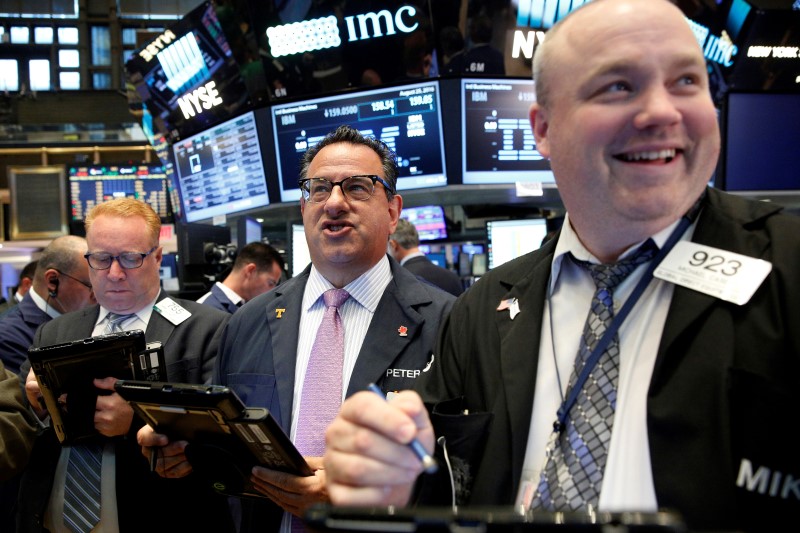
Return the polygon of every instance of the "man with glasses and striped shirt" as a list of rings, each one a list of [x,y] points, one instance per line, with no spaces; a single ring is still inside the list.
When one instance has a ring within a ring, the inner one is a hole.
[[[59,317],[40,327],[34,339],[34,346],[46,346],[116,331],[142,329],[148,342],[159,341],[164,346],[168,381],[202,384],[210,380],[221,330],[231,315],[198,303],[171,297],[160,288],[159,272],[163,251],[159,244],[160,218],[146,203],[130,198],[122,198],[99,204],[90,211],[85,221],[88,250],[85,256],[89,269],[89,279],[98,304]],[[94,418],[101,453],[100,463],[99,512],[87,515],[72,510],[90,506],[82,502],[72,505],[69,484],[72,453],[78,455],[80,445],[60,447],[52,430],[45,431],[38,439],[30,465],[24,475],[20,495],[19,531],[51,531],[140,532],[153,527],[151,516],[159,516],[159,527],[165,529],[231,531],[232,524],[225,500],[191,477],[179,480],[164,479],[152,473],[148,462],[141,454],[134,435],[145,424],[135,416],[131,408],[113,389],[116,378],[95,379],[94,386],[100,389]],[[29,371],[26,384],[28,399],[41,416],[46,415],[39,403],[39,390],[33,373]]]

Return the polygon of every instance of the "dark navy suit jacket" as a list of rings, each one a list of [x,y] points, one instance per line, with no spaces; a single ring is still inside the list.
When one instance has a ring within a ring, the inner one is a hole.
[[[273,414],[285,432],[289,435],[295,382],[295,364],[303,294],[310,272],[310,266],[300,275],[253,299],[233,316],[225,329],[215,370],[214,382],[230,387],[251,407],[265,407]],[[428,369],[439,325],[447,315],[455,298],[434,286],[423,283],[389,257],[393,277],[383,294],[367,332],[348,387],[347,396],[364,389],[372,381],[386,392],[412,388],[416,378]],[[244,524],[252,523],[252,530],[275,531],[261,518],[248,520],[246,504]],[[271,516],[272,528],[276,528],[280,518],[280,510],[273,505]],[[406,328],[404,336],[397,330],[402,326]],[[245,524],[243,532],[251,528]]]
[[[28,292],[19,304],[9,309],[0,319],[0,357],[8,370],[19,374],[21,366],[27,359],[27,352],[33,341],[34,333],[40,325],[52,319],[36,305]]]
[[[135,417],[127,435],[114,438],[116,469],[116,490],[120,533],[131,533],[163,531],[232,531],[233,527],[226,500],[195,480],[193,475],[179,479],[165,479],[149,471],[149,465],[136,441],[136,433],[145,423]],[[176,326],[154,310],[145,333],[147,342],[160,341],[164,347],[169,381],[202,384],[210,380],[222,328],[231,315],[191,301],[172,298],[192,314],[187,320]],[[19,501],[18,532],[44,531],[44,514],[48,502],[61,449],[53,429],[48,429],[36,439],[30,462],[23,475]],[[35,346],[44,346],[90,337],[100,311],[97,304],[50,320],[37,331],[34,341]],[[162,290],[157,302],[169,295]]]
[[[401,265],[416,275],[446,291],[458,297],[464,290],[458,275],[451,271],[436,265],[427,258],[423,256],[418,256],[410,259]]]
[[[207,305],[212,307],[232,314],[238,310],[239,306],[232,302],[224,292],[215,283],[211,288],[209,292],[211,293],[202,303],[203,305]]]

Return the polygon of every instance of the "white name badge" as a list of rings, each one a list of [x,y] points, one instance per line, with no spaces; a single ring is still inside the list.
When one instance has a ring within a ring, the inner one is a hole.
[[[746,304],[772,269],[772,263],[721,249],[686,241],[679,241],[657,268],[654,277],[739,305]]]
[[[178,325],[188,319],[191,315],[191,313],[169,297],[167,297],[155,305],[154,309],[174,325]]]

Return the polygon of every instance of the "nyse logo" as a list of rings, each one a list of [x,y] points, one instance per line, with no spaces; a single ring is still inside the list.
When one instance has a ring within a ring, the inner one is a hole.
[[[175,35],[171,30],[167,30],[161,35],[160,35],[139,52],[139,56],[149,62],[162,50],[176,39]]]
[[[223,101],[219,94],[214,81],[211,81],[178,99],[178,103],[185,119],[189,119],[202,112],[223,103]]]

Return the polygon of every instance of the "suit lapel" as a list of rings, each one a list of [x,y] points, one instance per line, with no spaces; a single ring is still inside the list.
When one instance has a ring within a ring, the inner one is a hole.
[[[391,265],[393,277],[379,302],[358,356],[348,387],[346,397],[363,388],[364,383],[377,382],[397,358],[417,337],[425,319],[416,311],[415,306],[430,302],[430,298],[411,273],[392,261]]]
[[[752,204],[742,204],[738,200],[722,196],[712,188],[708,193],[708,202],[701,213],[692,241],[752,257],[763,257],[769,244],[767,240],[743,229],[748,224],[775,211],[775,207],[766,205],[756,210],[749,210]],[[668,353],[670,346],[700,317],[717,305],[733,305],[708,295],[676,285],[659,347],[659,353],[654,371],[654,379],[665,363],[664,354]]]
[[[272,353],[279,403],[281,410],[281,420],[286,421],[284,425],[288,428],[291,417],[294,393],[297,350],[299,330],[302,308],[303,295],[308,278],[309,269],[306,269],[300,277],[296,278],[298,282],[279,286],[275,290],[277,294],[264,310],[271,337]]]
[[[162,346],[166,346],[169,338],[176,326],[165,318],[159,312],[154,309],[152,313],[146,329],[145,336],[148,342],[161,342]],[[156,300],[156,305],[169,295],[162,290]]]
[[[554,245],[547,254],[537,257],[533,265],[527,262],[519,267],[530,271],[515,283],[500,282],[510,288],[503,299],[517,298],[520,312],[512,321],[508,310],[496,311],[495,321],[500,337],[500,363],[505,395],[504,399],[508,410],[509,428],[511,435],[513,486],[518,486],[526,449],[532,411],[533,397],[538,361],[538,353],[542,328],[543,303],[546,299]],[[499,305],[500,301],[489,303],[495,306]]]

